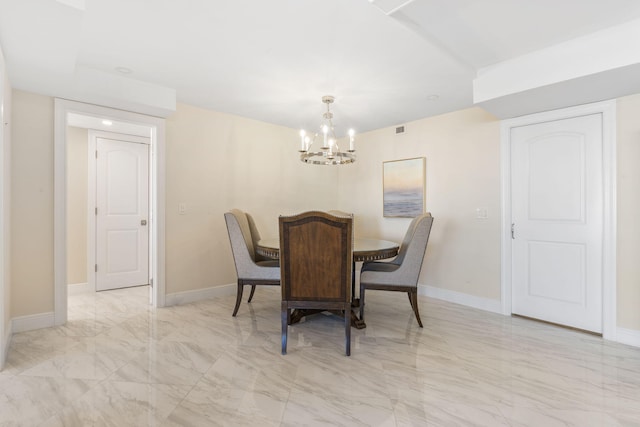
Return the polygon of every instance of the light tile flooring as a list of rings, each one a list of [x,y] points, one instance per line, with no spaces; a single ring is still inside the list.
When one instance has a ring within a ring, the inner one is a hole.
[[[231,318],[234,296],[156,310],[147,306],[147,288],[137,288],[70,297],[69,321],[65,326],[17,334],[13,337],[5,370],[0,373],[0,426],[90,426],[317,426],[640,426],[640,349],[604,341],[598,337],[518,318],[512,318],[420,297],[424,328],[417,327],[406,295],[369,291],[366,330],[353,330],[352,357],[344,357],[344,339],[341,318],[320,314],[290,328],[288,356],[280,355],[279,288],[259,288],[251,305],[243,301],[237,318]]]

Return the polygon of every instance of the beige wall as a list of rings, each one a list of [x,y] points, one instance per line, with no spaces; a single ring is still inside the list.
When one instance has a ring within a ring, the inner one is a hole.
[[[408,123],[406,135],[395,136],[392,127],[358,135],[358,160],[354,165],[338,168],[305,165],[297,160],[295,130],[179,104],[177,112],[167,120],[166,269],[168,294],[233,283],[235,276],[223,215],[226,210],[236,207],[253,213],[264,237],[277,237],[277,216],[307,209],[338,209],[355,212],[357,234],[399,240],[403,235],[409,219],[382,218],[382,161],[423,156],[427,159],[427,208],[435,217],[434,227],[420,283],[494,300],[500,299],[499,208],[500,195],[499,178],[499,121],[481,109],[474,108]],[[53,308],[53,186],[53,99],[14,90],[12,214],[14,218],[12,252],[12,316],[50,312]],[[640,331],[638,282],[640,275],[637,265],[639,226],[634,226],[638,203],[638,142],[640,102],[639,95],[621,99],[618,111],[618,258],[618,319],[620,326]],[[489,217],[485,220],[474,219],[477,207],[488,209]],[[178,213],[178,203],[185,203],[188,211],[183,216]]]
[[[640,210],[640,94],[618,99],[617,114],[617,218],[617,287],[618,327],[640,330],[640,223],[638,219]]]
[[[338,207],[332,201],[338,190],[338,169],[306,165],[299,161],[297,150],[298,131],[282,127],[180,104],[176,113],[167,120],[166,127],[166,288],[168,294],[235,283],[235,271],[223,215],[228,209],[237,208],[250,212],[255,219],[263,237],[278,237],[278,215],[292,213],[308,209],[329,209]],[[184,203],[187,209],[183,216],[178,213],[179,203]]]
[[[54,103],[51,97],[33,94],[20,91],[13,91],[12,108],[12,172],[11,205],[12,227],[11,254],[11,312],[14,317],[52,312],[54,308],[53,245],[53,131]]]
[[[490,299],[500,300],[500,143],[499,120],[477,107],[404,124],[407,133],[395,136],[395,127],[381,129],[358,136],[357,148],[358,161],[353,165],[340,170],[341,209],[357,213],[356,225],[357,233],[398,241],[402,238],[411,219],[382,218],[382,165],[384,161],[420,157],[426,157],[426,206],[435,218],[425,261],[419,283]],[[476,208],[488,209],[488,219],[476,220]]]
[[[88,130],[69,126],[67,130],[67,280],[68,284],[80,284],[87,283],[87,208],[88,164],[87,150],[88,144]]]

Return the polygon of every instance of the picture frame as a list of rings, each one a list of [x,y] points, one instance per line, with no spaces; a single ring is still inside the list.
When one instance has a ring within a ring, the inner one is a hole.
[[[383,161],[383,217],[403,217],[412,218],[424,213],[426,204],[425,197],[426,173],[426,157],[419,157],[399,160]]]

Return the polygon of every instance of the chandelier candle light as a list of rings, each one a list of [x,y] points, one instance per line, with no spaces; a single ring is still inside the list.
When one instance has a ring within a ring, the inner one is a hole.
[[[349,164],[355,162],[355,132],[351,128],[348,133],[349,139],[349,147],[348,151],[341,151],[336,138],[332,121],[333,115],[330,110],[330,104],[336,100],[333,96],[324,96],[321,101],[326,104],[327,108],[320,126],[320,131],[322,134],[322,142],[321,151],[313,151],[312,148],[320,133],[315,133],[312,138],[303,130],[300,131],[300,160],[306,163],[322,165],[332,165]]]

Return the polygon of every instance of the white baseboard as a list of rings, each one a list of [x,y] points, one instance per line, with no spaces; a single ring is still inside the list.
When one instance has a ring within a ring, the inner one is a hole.
[[[471,295],[459,292],[426,285],[418,285],[418,294],[437,299],[491,312],[502,314],[502,306],[501,301]]]
[[[13,333],[25,332],[28,331],[55,326],[55,316],[54,312],[49,312],[45,313],[18,317],[12,319],[11,324],[12,325],[11,329]]]
[[[484,298],[436,287],[424,285],[418,285],[418,294],[445,301],[475,308],[499,314],[503,314],[501,301]],[[612,341],[636,347],[640,347],[640,331],[636,330],[621,328],[616,328],[616,337],[611,337]]]
[[[615,341],[621,343],[637,347],[640,347],[640,331],[636,330],[622,328],[618,327],[616,330],[616,334]]]
[[[186,304],[206,299],[224,296],[235,295],[237,290],[237,284],[229,284],[210,288],[167,294],[165,297],[165,306],[170,306]]]
[[[484,298],[436,287],[424,285],[419,285],[417,294],[495,313],[502,314],[502,306],[500,301]],[[11,320],[11,327],[6,329],[4,340],[4,354],[0,354],[0,367],[4,366],[13,333],[24,332],[54,326],[55,317],[53,312],[19,317]],[[203,289],[176,293],[166,295],[166,306],[180,305],[211,298],[235,295],[237,287],[236,283]],[[614,341],[631,346],[640,347],[640,330],[617,328]]]
[[[93,288],[87,283],[78,283],[76,284],[69,284],[68,287],[68,295],[75,295],[85,293],[95,292],[95,289],[91,289]]]

